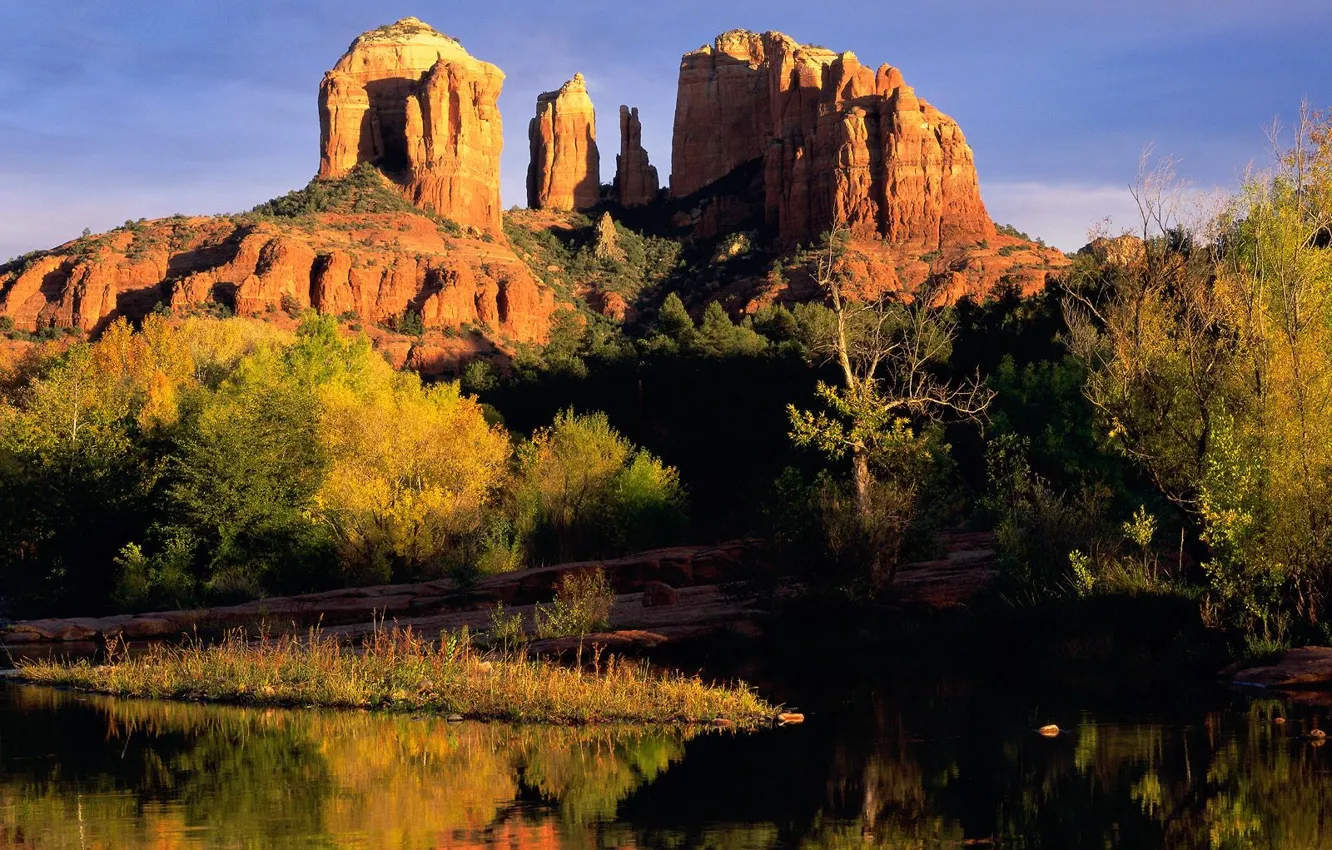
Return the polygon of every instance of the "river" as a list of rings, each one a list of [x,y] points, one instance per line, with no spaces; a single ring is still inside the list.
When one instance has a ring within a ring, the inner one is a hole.
[[[1323,711],[1215,689],[1128,708],[1114,697],[1033,697],[944,675],[925,682],[860,684],[813,702],[805,725],[745,733],[710,729],[513,727],[359,712],[261,709],[116,699],[0,683],[0,847],[48,848],[359,847],[368,848],[829,848],[850,847],[1157,848],[1332,848],[1332,759],[1309,733]],[[1037,734],[1036,727],[1053,721],[1065,730],[1053,738]]]

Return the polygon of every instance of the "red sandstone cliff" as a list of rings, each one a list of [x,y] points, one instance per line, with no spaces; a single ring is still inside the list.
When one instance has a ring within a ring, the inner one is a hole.
[[[388,321],[410,310],[419,313],[426,328],[451,329],[477,325],[495,338],[537,342],[546,338],[554,308],[554,295],[505,244],[443,233],[430,218],[409,213],[353,215],[317,215],[305,221],[181,217],[141,223],[134,228],[79,240],[0,273],[0,315],[25,332],[53,326],[95,331],[117,316],[141,317],[162,302],[182,311],[219,302],[243,316],[310,307],[333,316],[351,313],[367,323]]]
[[[473,58],[458,42],[411,17],[360,35],[323,79],[319,93],[320,133],[320,178],[337,178],[348,174],[360,161],[373,163],[399,186],[402,194],[414,203],[464,225],[497,234],[502,233],[499,188],[499,159],[503,141],[501,118],[497,103],[505,77],[498,67]]]
[[[597,146],[595,112],[582,75],[578,74],[556,91],[543,93],[538,97],[535,115],[529,125],[530,161],[527,180],[528,206],[533,209],[583,210],[596,206],[600,198],[600,154]]]
[[[615,198],[623,206],[629,207],[642,206],[656,200],[660,188],[657,169],[650,164],[648,153],[642,146],[642,130],[637,107],[631,109],[623,104],[620,108],[620,127],[621,147],[616,159],[617,168],[614,183]]]
[[[996,234],[980,197],[972,152],[956,123],[917,96],[898,70],[884,64],[875,70],[860,64],[854,55],[800,44],[783,34],[732,31],[682,58],[674,132],[671,191],[676,198],[696,193],[748,163],[762,162],[764,217],[785,245],[806,241],[840,223],[855,236],[878,236],[927,251],[989,239]]]
[[[491,340],[544,341],[554,310],[554,294],[503,241],[498,184],[501,124],[496,102],[504,75],[495,67],[471,58],[457,42],[410,18],[360,36],[324,79],[320,89],[321,153],[319,176],[324,181],[346,177],[359,163],[372,162],[381,171],[340,184],[317,184],[325,197],[343,193],[342,206],[357,212],[363,195],[379,212],[334,213],[328,210],[233,217],[163,219],[77,240],[0,269],[0,315],[25,332],[56,326],[95,332],[117,316],[140,317],[161,304],[184,310],[221,303],[242,316],[312,308],[333,315],[353,314],[366,324],[391,321],[409,311],[419,314],[426,329],[480,328]],[[402,203],[393,193],[483,234],[473,239]]]

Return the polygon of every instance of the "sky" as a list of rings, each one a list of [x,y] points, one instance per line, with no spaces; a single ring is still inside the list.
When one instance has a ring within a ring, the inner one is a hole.
[[[501,194],[505,207],[525,204],[526,130],[538,94],[582,72],[600,117],[604,183],[613,179],[620,103],[639,106],[645,146],[666,180],[680,55],[730,29],[781,30],[801,41],[854,52],[865,65],[897,65],[920,95],[957,120],[975,151],[983,197],[992,216],[1068,251],[1085,244],[1087,231],[1108,217],[1111,231],[1132,227],[1135,211],[1129,191],[1145,146],[1176,161],[1177,173],[1200,191],[1234,190],[1248,168],[1270,161],[1268,132],[1275,119],[1289,125],[1306,99],[1313,107],[1332,106],[1332,4],[1324,0],[885,0],[824,3],[745,0],[561,0],[491,0],[487,2],[308,0],[52,0],[0,0],[0,215],[0,260],[141,217],[240,211],[308,182],[318,164],[317,90],[321,77],[358,33],[410,14],[459,39],[473,55],[502,67],[508,78],[499,104],[506,123]]]

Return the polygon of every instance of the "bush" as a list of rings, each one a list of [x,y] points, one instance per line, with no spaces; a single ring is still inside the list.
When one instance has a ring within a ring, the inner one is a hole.
[[[498,649],[504,658],[513,658],[522,654],[528,641],[523,626],[522,615],[516,612],[506,613],[502,602],[498,602],[491,614],[489,636],[492,648]]]
[[[609,629],[611,611],[616,595],[607,580],[604,569],[599,568],[589,571],[573,571],[563,574],[558,584],[554,601],[548,606],[536,605],[534,612],[536,633],[541,639],[580,636]]]
[[[520,480],[518,486],[519,526],[530,553],[539,560],[569,560],[618,554],[670,542],[685,524],[684,495],[675,468],[666,466],[646,451],[638,449],[611,427],[605,414],[576,415],[568,409],[559,415],[551,427],[538,431],[529,444],[520,449]]]

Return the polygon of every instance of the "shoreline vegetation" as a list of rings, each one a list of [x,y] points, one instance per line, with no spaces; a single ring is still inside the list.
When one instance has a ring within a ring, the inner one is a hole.
[[[356,646],[312,628],[304,637],[255,637],[236,629],[214,644],[196,640],[177,646],[154,644],[140,655],[130,655],[123,644],[109,645],[107,662],[40,660],[19,660],[13,681],[119,696],[277,707],[347,708],[435,714],[471,720],[578,725],[606,723],[713,724],[748,729],[774,722],[781,710],[760,698],[745,683],[707,684],[700,677],[652,670],[646,665],[607,655],[593,646],[579,656],[588,663],[567,667],[550,660],[531,660],[517,654],[489,657],[476,649],[466,628],[433,641],[410,629],[378,629],[367,641]]]

